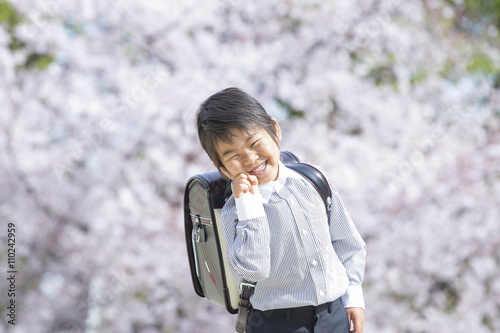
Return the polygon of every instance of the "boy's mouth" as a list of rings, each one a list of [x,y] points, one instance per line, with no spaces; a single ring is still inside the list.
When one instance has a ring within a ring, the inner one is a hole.
[[[267,161],[266,161],[262,163],[262,164],[255,168],[250,171],[249,173],[254,175],[258,175],[262,174],[265,169],[267,165]]]

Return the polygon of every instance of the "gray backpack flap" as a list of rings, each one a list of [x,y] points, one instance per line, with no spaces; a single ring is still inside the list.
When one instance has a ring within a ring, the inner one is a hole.
[[[221,177],[218,171],[208,173],[196,175],[187,182],[185,194],[185,230],[186,242],[193,284],[195,291],[198,295],[224,307],[231,313],[235,314],[238,310],[239,292],[236,284],[225,261],[226,245],[220,223],[220,213],[226,198],[230,193],[230,181]]]

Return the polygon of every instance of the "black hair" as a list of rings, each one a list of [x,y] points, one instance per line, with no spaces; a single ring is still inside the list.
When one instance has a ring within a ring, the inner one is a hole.
[[[278,142],[275,124],[273,120],[258,101],[247,93],[237,88],[232,87],[223,90],[209,97],[206,101],[201,104],[197,113],[197,124],[199,140],[204,149],[217,168],[220,169],[221,162],[217,153],[217,143],[221,140],[225,142],[231,142],[232,138],[231,129],[239,129],[247,133],[258,128],[265,129],[274,140]]]

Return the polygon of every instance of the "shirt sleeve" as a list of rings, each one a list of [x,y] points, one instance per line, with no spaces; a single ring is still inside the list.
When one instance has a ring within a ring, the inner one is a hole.
[[[236,211],[239,221],[243,221],[261,217],[266,215],[263,206],[261,193],[257,194],[246,193],[241,198],[235,198],[236,207]]]
[[[222,211],[221,216],[224,234],[227,245],[227,261],[229,265],[241,279],[251,282],[257,282],[268,277],[270,273],[270,233],[268,221],[264,211],[262,200],[259,195],[249,195],[236,199],[232,196],[225,205]]]
[[[329,213],[330,233],[334,249],[345,268],[349,282],[349,285],[346,293],[341,299],[345,308],[352,307],[356,307],[365,308],[362,287],[364,276],[366,260],[366,245],[355,226],[342,201],[336,189],[331,185],[333,206]]]

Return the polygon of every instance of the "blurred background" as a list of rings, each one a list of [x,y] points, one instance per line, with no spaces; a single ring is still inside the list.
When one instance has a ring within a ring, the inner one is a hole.
[[[129,1],[0,0],[0,303],[0,332],[164,333],[177,332],[233,332],[235,317],[216,305],[196,296],[192,287],[184,241],[183,212],[183,188],[190,175],[214,170],[198,142],[194,117],[199,104],[210,95],[229,86],[238,86],[257,98],[280,123],[283,131],[282,149],[293,151],[303,161],[322,166],[334,183],[367,244],[367,266],[364,286],[366,306],[366,332],[500,332],[500,0],[346,1],[292,0]],[[16,226],[16,326],[9,325],[8,224]]]

